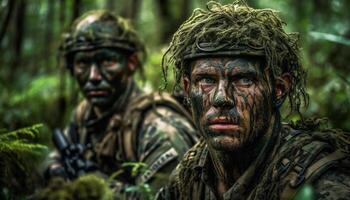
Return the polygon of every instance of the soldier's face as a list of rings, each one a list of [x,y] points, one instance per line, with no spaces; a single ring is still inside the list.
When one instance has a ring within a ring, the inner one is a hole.
[[[112,105],[125,91],[129,79],[131,75],[131,71],[128,66],[128,56],[120,51],[104,48],[85,51],[80,51],[75,54],[73,59],[74,75],[84,96],[95,106],[104,108]]]
[[[213,148],[219,150],[232,151],[240,148],[252,143],[267,131],[272,114],[273,93],[269,77],[268,72],[260,59],[256,58],[240,57],[211,57],[209,58],[201,58],[192,62],[192,67],[191,72],[188,78],[184,77],[184,86],[187,92],[191,102],[193,115],[195,122],[201,131],[207,142]]]

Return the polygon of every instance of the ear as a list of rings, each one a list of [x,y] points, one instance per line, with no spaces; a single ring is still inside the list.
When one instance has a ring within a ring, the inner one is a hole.
[[[140,63],[139,64],[139,60],[138,57],[136,53],[133,53],[133,54],[129,56],[127,66],[131,75],[135,72]]]
[[[280,107],[283,103],[289,91],[292,79],[291,75],[288,73],[286,73],[276,78],[275,92],[276,100],[275,104],[276,107]]]
[[[183,86],[183,90],[185,91],[186,96],[188,96],[189,92],[190,84],[190,80],[188,76],[183,76],[182,79]]]

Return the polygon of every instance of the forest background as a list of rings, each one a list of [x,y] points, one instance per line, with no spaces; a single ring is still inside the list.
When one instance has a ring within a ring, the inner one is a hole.
[[[0,199],[11,199],[11,195],[28,193],[34,188],[23,188],[24,182],[31,182],[30,175],[27,170],[37,166],[40,162],[37,152],[42,152],[47,148],[38,144],[34,145],[30,142],[42,143],[51,147],[50,141],[52,130],[57,127],[63,128],[69,121],[72,109],[82,98],[78,91],[77,85],[63,65],[57,54],[57,50],[60,43],[62,34],[68,30],[74,19],[87,11],[97,9],[109,9],[117,14],[130,19],[147,46],[148,56],[144,69],[146,80],[137,75],[137,80],[144,90],[158,90],[162,84],[161,61],[162,56],[168,45],[173,34],[184,20],[191,14],[193,9],[199,7],[204,8],[207,0],[0,0],[0,156]],[[247,0],[249,5],[256,8],[269,8],[276,9],[287,24],[286,29],[290,32],[300,32],[301,60],[308,73],[307,88],[310,95],[310,103],[308,108],[301,111],[305,117],[328,117],[330,126],[350,131],[350,11],[350,0]],[[291,115],[286,121],[299,119],[296,115]],[[231,3],[233,0],[220,0],[221,3]],[[3,188],[17,188],[10,192]],[[20,129],[31,125],[31,128]]]
[[[0,129],[11,130],[39,123],[45,125],[40,130],[43,141],[47,141],[51,136],[51,130],[56,127],[64,127],[70,117],[71,111],[81,98],[76,84],[57,56],[57,50],[61,40],[62,33],[67,31],[74,19],[87,11],[95,9],[109,9],[117,14],[130,19],[141,37],[145,42],[148,52],[148,59],[144,66],[146,82],[138,76],[138,81],[145,90],[157,90],[162,83],[160,62],[162,55],[170,41],[172,35],[183,21],[191,14],[193,9],[199,7],[204,8],[207,0],[66,0],[0,0]],[[310,95],[310,104],[308,109],[301,112],[307,117],[328,117],[330,125],[350,131],[350,66],[349,62],[350,54],[350,0],[247,0],[249,5],[256,8],[272,8],[280,11],[280,15],[287,23],[287,31],[300,32],[302,52],[302,62],[308,72],[307,88]],[[233,1],[223,0],[220,3],[230,3]]]

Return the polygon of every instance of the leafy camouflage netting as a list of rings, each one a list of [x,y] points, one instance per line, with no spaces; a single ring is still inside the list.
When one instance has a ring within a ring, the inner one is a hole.
[[[170,46],[163,57],[162,63],[165,86],[167,83],[167,73],[169,66],[175,65],[174,72],[178,84],[182,74],[189,69],[188,61],[196,57],[212,55],[224,55],[233,56],[237,55],[260,56],[264,56],[268,67],[275,77],[289,72],[292,77],[292,82],[290,90],[288,94],[291,112],[295,111],[299,112],[302,103],[308,105],[308,96],[305,90],[305,84],[306,72],[302,67],[299,61],[298,52],[298,34],[294,33],[286,33],[283,29],[284,22],[277,16],[275,11],[270,9],[254,9],[250,7],[243,1],[236,1],[232,4],[222,5],[220,3],[211,1],[207,5],[207,9],[196,9],[187,21],[184,22],[173,36]]]

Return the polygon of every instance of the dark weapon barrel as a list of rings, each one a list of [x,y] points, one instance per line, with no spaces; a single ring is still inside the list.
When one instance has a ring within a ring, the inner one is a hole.
[[[60,153],[64,153],[67,148],[68,148],[69,144],[67,139],[63,133],[60,129],[55,129],[53,133],[53,140],[54,144]]]

